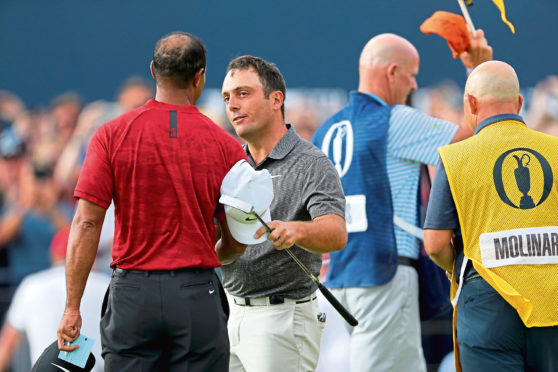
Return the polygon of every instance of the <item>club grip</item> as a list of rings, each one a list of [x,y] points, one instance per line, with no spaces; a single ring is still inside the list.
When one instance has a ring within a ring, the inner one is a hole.
[[[337,311],[350,325],[354,327],[358,325],[358,320],[353,317],[349,312],[336,298],[322,283],[318,282],[317,284],[320,291],[324,296]]]

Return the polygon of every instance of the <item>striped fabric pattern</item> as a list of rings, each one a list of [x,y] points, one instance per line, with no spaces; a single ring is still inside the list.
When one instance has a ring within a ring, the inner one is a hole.
[[[431,117],[412,107],[402,105],[398,105],[393,108],[389,124],[387,147],[387,170],[391,188],[394,214],[409,223],[418,226],[417,198],[421,163],[435,165],[438,159],[438,148],[450,143],[459,127],[452,123]],[[398,255],[418,259],[420,244],[419,240],[398,227],[394,225]]]

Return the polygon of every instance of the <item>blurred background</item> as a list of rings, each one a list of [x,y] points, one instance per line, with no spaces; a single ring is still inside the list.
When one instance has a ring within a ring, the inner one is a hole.
[[[185,1],[107,0],[87,1],[67,0],[0,0],[0,253],[0,319],[2,323],[16,288],[29,275],[49,268],[52,264],[50,255],[52,237],[71,223],[74,208],[72,194],[91,135],[103,123],[142,104],[154,95],[154,86],[148,69],[155,42],[166,33],[177,30],[189,31],[201,38],[208,50],[206,88],[199,103],[201,110],[229,132],[234,133],[226,118],[220,90],[228,61],[239,55],[252,54],[276,63],[287,81],[286,117],[302,136],[309,139],[317,126],[346,103],[349,91],[357,86],[357,65],[361,49],[370,38],[378,33],[393,32],[405,37],[417,47],[421,57],[418,92],[413,93],[410,104],[436,117],[459,123],[462,116],[462,90],[466,77],[461,61],[453,59],[446,42],[438,36],[421,34],[420,24],[438,9],[460,13],[457,0],[348,0],[343,2],[327,0],[240,1],[194,0]],[[558,3],[554,0],[521,1],[505,0],[507,17],[515,25],[516,35],[501,21],[498,9],[490,0],[476,0],[469,10],[475,26],[483,29],[496,58],[510,63],[517,71],[525,98],[524,116],[528,126],[558,136],[558,49],[553,47],[558,31]],[[332,314],[326,329],[324,358],[320,362],[319,371],[343,371],[346,367],[346,338],[342,338],[343,326]],[[431,371],[435,371],[444,354],[449,350],[449,317],[424,325],[424,345]],[[112,220],[109,212],[97,266],[100,272],[109,272]],[[2,362],[5,334],[0,334],[0,370],[29,370],[29,357],[24,347],[12,364]]]

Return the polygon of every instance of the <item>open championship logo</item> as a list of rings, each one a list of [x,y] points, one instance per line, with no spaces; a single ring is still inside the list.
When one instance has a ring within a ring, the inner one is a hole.
[[[553,172],[547,160],[538,152],[528,148],[515,148],[505,152],[498,157],[493,169],[493,177],[496,190],[501,200],[508,205],[514,208],[521,209],[531,209],[543,203],[550,193],[553,183]]]
[[[344,119],[343,121],[333,124],[326,133],[323,141],[321,149],[330,159],[333,163],[341,179],[346,173],[347,173],[351,165],[353,154],[353,149],[354,141],[353,130],[350,121]]]

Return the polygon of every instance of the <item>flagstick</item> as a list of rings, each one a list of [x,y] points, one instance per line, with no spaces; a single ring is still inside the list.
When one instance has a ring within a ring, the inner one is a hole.
[[[475,36],[475,28],[472,21],[466,6],[463,0],[457,0],[459,4],[464,17],[471,32],[473,37]]]

